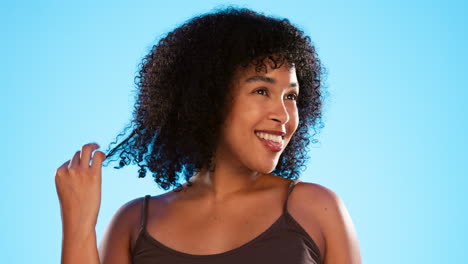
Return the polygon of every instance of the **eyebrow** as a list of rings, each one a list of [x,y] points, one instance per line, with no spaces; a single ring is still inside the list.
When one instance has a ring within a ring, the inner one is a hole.
[[[258,76],[253,76],[246,79],[245,82],[248,83],[254,82],[261,81],[273,84],[276,84],[276,81],[273,79],[269,77],[265,76],[260,76],[256,75]],[[297,87],[297,83],[290,83],[290,87]]]

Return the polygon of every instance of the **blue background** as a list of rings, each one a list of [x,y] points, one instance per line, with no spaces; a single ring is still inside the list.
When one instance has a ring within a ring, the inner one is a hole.
[[[311,158],[302,180],[321,184],[336,192],[345,203],[355,224],[364,263],[463,263],[467,261],[465,239],[468,234],[466,225],[467,195],[467,77],[467,4],[455,1],[283,1],[114,1],[10,1],[2,4],[0,23],[2,32],[0,73],[2,94],[1,113],[2,164],[1,189],[2,263],[59,263],[61,247],[61,222],[59,205],[54,182],[55,170],[87,142],[98,142],[104,150],[130,120],[133,107],[133,80],[139,62],[149,49],[162,35],[191,17],[209,11],[214,7],[231,3],[289,19],[310,35],[328,72],[327,84],[330,94],[325,106],[324,118],[325,126],[319,136],[320,143],[311,149]],[[152,178],[138,179],[135,165],[118,171],[111,166],[103,169],[103,189],[101,209],[96,229],[99,242],[112,215],[126,201],[149,194],[155,195],[164,192],[153,183]]]

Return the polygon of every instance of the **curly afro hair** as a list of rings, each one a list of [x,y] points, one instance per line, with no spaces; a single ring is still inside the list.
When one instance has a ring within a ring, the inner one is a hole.
[[[190,177],[203,168],[211,166],[211,160],[220,135],[220,128],[228,112],[231,100],[230,89],[236,70],[253,64],[257,72],[267,70],[265,62],[272,62],[274,70],[285,63],[290,67],[294,65],[301,93],[297,100],[299,119],[298,128],[280,157],[279,161],[272,173],[287,179],[297,179],[305,166],[310,140],[323,125],[322,118],[323,87],[322,83],[324,70],[309,37],[287,20],[264,15],[245,8],[227,7],[194,17],[167,34],[154,45],[139,65],[138,73],[135,79],[136,88],[135,105],[132,122],[118,135],[116,140],[109,145],[104,166],[108,165],[113,156],[119,156],[119,166],[114,168],[119,169],[133,162],[139,166],[139,178],[146,177],[146,167],[153,173],[154,181],[166,191],[171,187],[181,187],[178,177],[182,174],[190,187]],[[131,127],[131,133],[117,145],[119,138],[124,136]],[[308,134],[311,129],[315,130],[313,135]]]

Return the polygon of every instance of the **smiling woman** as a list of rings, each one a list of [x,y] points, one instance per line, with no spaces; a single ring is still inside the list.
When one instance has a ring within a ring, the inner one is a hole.
[[[122,140],[116,140],[117,146],[106,151],[108,157],[107,162],[112,161],[115,157],[120,159],[118,169],[135,162],[141,168],[139,177],[145,177],[148,169],[159,186],[166,190],[172,187],[181,187],[178,181],[181,176],[191,185],[190,178],[204,166],[213,166],[216,158],[216,148],[220,140],[222,126],[230,109],[236,89],[233,84],[245,70],[251,71],[249,77],[262,78],[268,69],[277,69],[284,65],[288,69],[294,67],[296,72],[295,83],[301,87],[301,95],[296,102],[298,110],[298,128],[291,138],[290,142],[284,149],[273,174],[288,179],[298,179],[307,159],[306,149],[313,137],[323,125],[321,121],[323,94],[321,83],[322,67],[310,39],[286,19],[277,19],[265,16],[246,9],[229,8],[190,19],[169,33],[155,45],[143,60],[136,80],[137,94],[132,124],[125,130],[132,132]]]
[[[191,19],[162,38],[142,61],[136,84],[138,88],[133,121],[130,126],[132,132],[116,146],[106,151],[107,165],[117,155],[121,168],[133,162],[140,166],[140,177],[145,177],[147,168],[151,171],[156,183],[165,190],[174,187],[171,191],[153,197],[149,195],[129,201],[118,210],[112,219],[97,251],[94,227],[100,202],[101,163],[104,158],[104,152],[97,152],[92,159],[91,152],[98,146],[88,144],[70,160],[57,170],[56,183],[61,204],[64,227],[62,263],[115,263],[119,264],[180,263],[282,263],[300,264],[327,263],[361,263],[358,242],[350,216],[339,197],[329,189],[320,185],[300,181],[299,176],[307,158],[307,147],[318,128],[322,128],[321,113],[324,92],[321,84],[322,67],[309,37],[287,20],[266,16],[248,9],[226,8]],[[184,177],[185,183],[179,184],[179,175]]]
[[[220,143],[218,153],[224,149],[235,149],[230,152],[237,153],[238,157],[229,160],[242,160],[252,170],[264,173],[269,173],[274,170],[279,161],[282,150],[286,147],[293,136],[298,126],[299,118],[296,97],[299,90],[295,68],[286,64],[281,66],[267,65],[267,73],[257,73],[252,66],[236,74],[233,83],[233,101],[223,127],[221,138],[228,142],[225,147]],[[250,141],[254,144],[244,144]]]

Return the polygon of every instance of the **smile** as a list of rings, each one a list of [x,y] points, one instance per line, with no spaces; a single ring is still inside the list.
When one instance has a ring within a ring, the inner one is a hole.
[[[284,141],[281,136],[272,135],[270,134],[257,132],[256,135],[263,144],[269,149],[274,152],[279,152],[281,151],[283,147]]]

